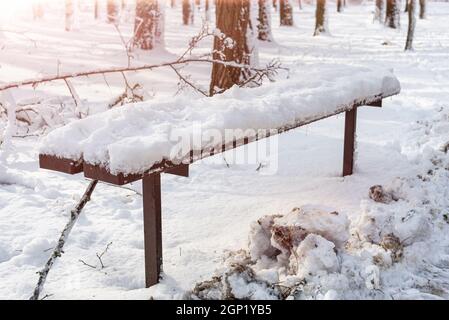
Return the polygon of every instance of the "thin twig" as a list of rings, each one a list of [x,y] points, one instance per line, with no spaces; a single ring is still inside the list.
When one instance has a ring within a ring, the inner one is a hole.
[[[96,255],[99,260],[101,265],[101,269],[104,269],[105,267],[102,260],[103,255],[107,252],[109,248],[112,244],[112,242],[111,242],[109,243],[108,243],[104,251],[100,254],[96,253]]]
[[[177,70],[174,66],[170,66],[174,71],[182,82],[186,84],[192,88],[196,91],[207,97],[211,96],[207,93],[207,92],[202,89],[198,87],[197,87],[192,83]]]
[[[85,262],[85,261],[81,259],[77,260],[86,266],[87,266],[91,268],[96,269],[96,266],[91,265]]]

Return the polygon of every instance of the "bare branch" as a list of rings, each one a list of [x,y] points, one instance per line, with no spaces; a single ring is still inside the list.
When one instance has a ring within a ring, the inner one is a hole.
[[[77,260],[86,266],[87,266],[91,268],[96,269],[96,266],[91,265],[85,262],[85,261],[81,259]]]
[[[209,95],[207,92],[200,88],[196,86],[187,79],[187,77],[183,76],[174,66],[170,66],[174,71],[177,75],[179,77],[180,81],[186,84],[192,88],[196,91],[207,97],[209,97]]]
[[[209,63],[211,64],[216,63],[239,68],[245,68],[252,71],[259,72],[265,72],[267,68],[255,68],[248,65],[239,64],[231,61],[222,61],[210,59],[198,58],[193,58],[191,59],[177,60],[173,62],[168,62],[157,64],[142,65],[135,67],[124,67],[94,70],[53,76],[44,77],[36,79],[32,79],[0,85],[0,91],[23,86],[32,85],[34,86],[38,84],[50,82],[59,80],[63,80],[94,75],[104,75],[114,73],[134,72],[144,70],[151,70],[164,67],[170,67],[192,63]]]
[[[90,200],[92,194],[99,180],[94,180],[90,182],[90,183],[82,197],[76,206],[71,210],[71,214],[70,219],[63,230],[56,246],[53,251],[52,255],[50,257],[42,270],[38,272],[39,276],[39,279],[33,294],[30,298],[30,300],[38,300],[49,272],[55,261],[59,257],[63,254],[63,247],[68,238],[68,237],[80,214],[84,207]]]
[[[68,79],[65,79],[64,77],[64,82],[65,82],[68,89],[72,97],[76,107],[78,107],[78,99],[76,99],[75,94],[73,90],[73,88],[71,84],[69,83]]]
[[[126,55],[127,55],[127,66],[130,67],[131,67],[131,60],[134,58],[131,52],[132,47],[131,46],[134,40],[134,35],[127,43],[118,25],[117,24],[113,24],[114,27],[117,32],[124,47]]]
[[[96,253],[96,255],[99,260],[101,265],[101,269],[104,269],[105,267],[102,260],[103,255],[107,252],[109,248],[112,244],[112,242],[111,242],[109,243],[108,243],[104,251],[100,254]]]

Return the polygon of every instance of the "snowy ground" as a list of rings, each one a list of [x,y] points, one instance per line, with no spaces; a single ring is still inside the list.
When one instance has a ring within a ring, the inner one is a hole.
[[[438,150],[448,142],[449,93],[449,31],[447,27],[448,3],[428,3],[428,20],[418,20],[414,53],[403,53],[407,19],[403,14],[401,31],[394,31],[372,22],[372,2],[362,6],[349,6],[342,15],[331,10],[329,25],[332,35],[313,37],[314,8],[306,5],[302,11],[295,9],[296,27],[278,27],[278,19],[274,15],[273,24],[276,44],[260,45],[261,62],[278,56],[288,67],[300,63],[329,63],[391,67],[401,82],[401,95],[384,101],[384,108],[361,108],[359,114],[356,174],[341,179],[343,117],[328,119],[280,136],[278,172],[274,175],[264,175],[256,170],[257,165],[244,167],[199,163],[191,166],[191,178],[162,176],[163,199],[164,279],[159,285],[144,290],[141,196],[136,192],[100,184],[75,227],[62,257],[51,271],[45,290],[50,299],[161,299],[180,298],[198,282],[210,279],[216,270],[223,267],[223,253],[227,250],[247,249],[251,223],[263,216],[273,214],[286,214],[296,207],[307,205],[324,205],[348,217],[353,236],[346,247],[338,250],[338,269],[323,269],[309,278],[309,284],[301,298],[449,298],[449,244],[447,218],[449,211],[449,175],[447,154]],[[8,166],[21,176],[21,184],[0,185],[0,298],[24,299],[29,297],[37,279],[36,273],[42,266],[68,218],[68,211],[75,204],[88,182],[80,176],[71,177],[38,169],[37,156],[38,138],[15,138]],[[62,13],[52,13],[41,22],[29,23],[26,14],[3,25],[9,31],[27,31],[20,35],[4,31],[0,53],[0,77],[5,83],[57,71],[68,71],[126,64],[126,57],[116,31],[109,25],[91,20],[86,13],[81,17],[78,30],[68,34],[62,32]],[[166,46],[169,53],[180,53],[201,25],[198,18],[195,27],[182,27],[179,7],[175,12],[167,8]],[[380,252],[372,233],[380,237],[393,231],[405,244],[403,258],[398,262],[373,263],[373,256]],[[119,78],[109,80],[110,88],[97,78],[85,83],[76,82],[81,96],[94,101],[103,101],[122,91],[123,83]],[[150,83],[149,94],[172,95],[176,90],[176,78],[167,70],[135,76],[134,80]],[[368,198],[368,189],[375,184],[385,185],[399,195],[400,200],[389,204],[378,204]],[[185,70],[206,86],[209,70],[205,67],[192,67]],[[67,94],[63,85],[39,87],[37,95]],[[100,265],[95,253],[100,253],[112,242],[104,256],[105,269],[87,267],[80,260],[92,265]],[[132,63],[158,61],[160,53],[146,56],[140,53]],[[25,90],[14,93],[19,97],[30,97],[37,93]],[[129,36],[132,25],[124,23],[123,34]],[[140,185],[134,184],[130,188],[140,191]],[[203,46],[205,50],[211,46],[207,41]]]

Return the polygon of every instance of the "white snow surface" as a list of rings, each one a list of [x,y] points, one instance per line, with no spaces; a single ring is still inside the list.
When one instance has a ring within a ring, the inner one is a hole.
[[[277,298],[267,284],[297,285],[300,290],[289,298],[313,299],[449,299],[449,126],[449,31],[447,27],[448,3],[428,2],[428,18],[417,22],[413,52],[404,52],[407,18],[401,11],[401,30],[392,30],[373,22],[373,1],[359,6],[349,2],[342,14],[329,9],[329,35],[313,37],[315,7],[303,3],[303,11],[294,6],[295,27],[279,27],[278,14],[272,14],[274,44],[259,43],[260,64],[278,58],[299,76],[302,66],[310,65],[393,69],[401,84],[401,94],[384,100],[383,108],[360,108],[358,112],[356,169],[353,176],[341,177],[344,117],[336,116],[300,128],[279,136],[278,169],[274,174],[263,174],[266,167],[253,164],[241,166],[232,163],[233,156],[252,151],[251,145],[194,164],[188,177],[162,176],[163,280],[157,285],[145,290],[141,184],[133,182],[128,189],[99,184],[68,239],[62,256],[52,268],[42,295],[50,299],[174,299],[183,298],[197,283],[228,271],[230,262],[246,260],[242,251],[255,253],[247,262],[258,280],[235,274],[230,279],[233,294],[238,297]],[[12,138],[0,171],[0,299],[29,299],[38,278],[36,272],[41,269],[88,182],[80,175],[73,176],[38,169],[39,137]],[[54,1],[55,7],[46,11],[43,21],[32,21],[30,10],[25,8],[16,14],[0,15],[0,78],[6,82],[52,74],[126,65],[127,57],[116,31],[104,18],[93,21],[92,1],[80,1],[79,22],[72,32],[64,32],[64,1]],[[19,108],[31,106],[39,112],[30,134],[77,121],[72,98],[63,82],[12,91]],[[252,226],[261,218],[272,215],[283,216],[286,225],[297,220],[293,208],[308,209],[299,224],[310,230],[294,252],[303,259],[272,259],[277,252],[268,250],[269,259],[263,257],[264,248],[270,248],[272,239],[261,233],[248,244],[248,236],[253,234]],[[181,7],[166,8],[166,51],[134,53],[133,64],[172,60],[185,49],[190,37],[198,33],[201,19],[193,26],[181,26]],[[91,114],[105,111],[111,98],[123,93],[123,77],[107,76],[108,85],[101,76],[75,80],[71,83]],[[167,69],[129,75],[129,82],[144,84],[146,99],[171,101],[178,88],[176,76]],[[207,87],[211,66],[190,65],[182,70],[197,84]],[[369,187],[377,184],[394,193],[396,200],[386,204],[373,202],[368,196]],[[120,28],[128,40],[133,30],[132,3],[126,15],[122,16]],[[384,239],[395,239],[392,234],[402,242],[402,256],[386,248]],[[103,270],[96,256],[112,242],[103,258]],[[198,52],[210,52],[211,41],[206,40]],[[0,128],[6,128],[5,113],[0,114]],[[330,212],[339,212],[338,218],[325,219]],[[20,134],[27,133],[27,127],[19,122]],[[33,112],[21,111],[21,117],[32,116]],[[220,296],[218,290],[210,293],[210,297]],[[327,231],[335,228],[332,239]],[[314,214],[322,215],[314,222]],[[95,267],[86,266],[81,260]]]
[[[387,97],[400,92],[399,82],[391,71],[387,70],[332,64],[296,64],[289,77],[257,88],[233,88],[224,94],[209,98],[197,98],[185,94],[171,99],[164,98],[128,105],[75,122],[53,131],[44,138],[40,149],[40,153],[76,160],[83,158],[87,163],[103,165],[113,173],[142,173],[154,164],[163,160],[176,160],[175,157],[183,157],[188,154],[179,154],[177,146],[180,142],[177,138],[182,132],[182,138],[188,141],[202,141],[196,148],[216,147],[232,142],[233,136],[224,133],[226,129],[256,130],[263,129],[278,129],[323,118],[349,109],[354,102],[366,100],[370,102],[377,97]],[[208,135],[210,129],[221,134],[222,139],[214,142],[215,135]]]

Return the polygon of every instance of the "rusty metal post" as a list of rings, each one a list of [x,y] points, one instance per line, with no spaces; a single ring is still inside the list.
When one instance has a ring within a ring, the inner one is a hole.
[[[158,283],[162,265],[162,236],[161,213],[161,178],[159,173],[154,173],[144,177],[142,181],[143,207],[144,240],[145,260],[145,272],[146,286],[147,288]]]
[[[355,145],[356,131],[357,109],[355,106],[352,110],[346,111],[345,116],[345,123],[344,146],[343,171],[343,176],[352,175],[353,171],[354,163],[354,157]]]

